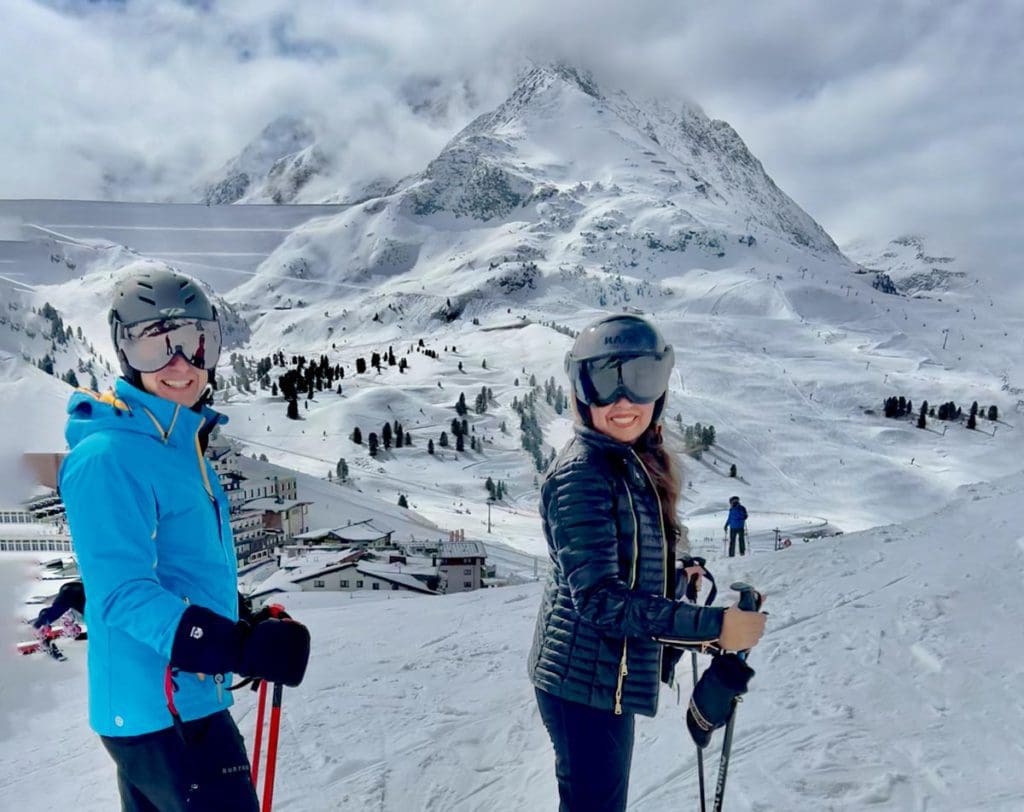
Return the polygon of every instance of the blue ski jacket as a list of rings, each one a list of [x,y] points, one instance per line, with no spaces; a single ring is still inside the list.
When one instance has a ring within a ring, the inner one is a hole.
[[[206,407],[201,414],[135,388],[125,380],[118,380],[114,391],[101,394],[78,389],[69,402],[66,438],[71,450],[60,469],[59,485],[86,593],[85,619],[89,629],[88,653],[90,725],[103,736],[132,736],[164,729],[174,724],[167,699],[169,693],[183,722],[204,717],[231,706],[230,676],[170,672],[170,654],[178,622],[190,602],[237,621],[237,568],[227,499],[202,449],[210,430],[227,418]]]
[[[726,524],[726,528],[739,529],[743,529],[748,516],[746,508],[741,503],[730,507]]]

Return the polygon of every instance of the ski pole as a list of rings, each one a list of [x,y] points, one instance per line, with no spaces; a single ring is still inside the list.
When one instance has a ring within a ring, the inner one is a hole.
[[[697,745],[697,759],[699,786],[700,812],[706,812],[704,763],[703,760],[703,751],[701,747]],[[697,655],[695,651],[691,651],[691,659],[693,682],[694,688],[696,688],[698,681]]]
[[[258,779],[260,755],[264,722],[265,705],[266,695],[266,681],[261,681],[259,686],[258,699],[258,706],[251,776],[254,788],[258,789]]]
[[[272,805],[277,753],[281,706],[282,702],[283,686],[279,683],[274,683],[267,753],[267,766],[264,787],[262,812],[271,812]]]
[[[720,762],[713,812],[721,812],[723,802],[732,742],[738,701],[734,700],[731,714],[727,723]],[[743,582],[736,582],[730,585],[732,589],[741,592],[737,608],[747,611],[758,611],[760,607],[760,596],[752,586]],[[742,651],[737,654],[744,662],[747,658],[747,651]]]
[[[697,745],[697,762],[699,786],[700,812],[706,812],[705,778],[704,773],[703,751],[701,747]],[[699,574],[695,574],[687,580],[685,595],[692,603],[697,604]],[[695,651],[691,651],[692,680],[695,689],[698,681],[697,655]],[[704,560],[699,558],[700,565],[703,569]],[[713,601],[714,593],[710,597]]]

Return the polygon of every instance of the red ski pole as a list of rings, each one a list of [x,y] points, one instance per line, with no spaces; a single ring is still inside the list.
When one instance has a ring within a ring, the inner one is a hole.
[[[261,680],[258,695],[258,706],[251,774],[254,788],[258,789],[258,779],[260,755],[266,701],[266,682]]]
[[[279,729],[283,687],[280,683],[274,683],[267,753],[267,766],[264,787],[262,812],[271,812],[272,806]]]

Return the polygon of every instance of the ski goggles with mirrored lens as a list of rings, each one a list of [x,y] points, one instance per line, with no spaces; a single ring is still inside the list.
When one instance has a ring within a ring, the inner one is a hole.
[[[671,350],[663,354],[628,357],[612,357],[584,362],[579,379],[583,391],[577,393],[585,404],[603,406],[611,404],[623,397],[634,403],[643,404],[654,402],[665,393],[674,363],[674,354]]]
[[[216,320],[167,318],[136,323],[121,327],[119,334],[118,349],[123,352],[130,366],[137,371],[147,373],[155,372],[163,368],[172,361],[175,355],[181,355],[196,368],[213,371],[217,364],[222,343],[221,327]]]

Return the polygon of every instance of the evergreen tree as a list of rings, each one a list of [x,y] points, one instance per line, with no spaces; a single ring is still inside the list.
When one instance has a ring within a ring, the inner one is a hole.
[[[360,357],[356,359],[356,370],[357,374],[362,374],[366,372],[366,362],[364,358]]]
[[[392,430],[390,424],[385,423],[381,433],[382,442],[385,449],[390,449],[392,440]]]
[[[996,405],[993,405],[989,407],[987,414],[988,419],[992,421],[998,421],[998,409]]]
[[[68,372],[63,376],[63,380],[73,387],[78,388],[79,386],[79,382],[76,374],[74,370],[68,370]]]
[[[400,494],[398,500],[398,506],[404,508],[409,508],[408,502],[404,494]]]
[[[289,400],[287,408],[287,418],[294,420],[299,420],[300,418],[297,404],[297,400]]]
[[[464,450],[464,435],[461,433],[456,436],[456,451],[463,452]]]
[[[352,442],[356,444],[362,444],[362,436],[361,431],[358,426],[353,429],[351,436]]]
[[[973,409],[968,418],[966,425],[967,428],[973,430],[977,428],[977,420],[975,412],[974,413]]]
[[[443,448],[447,448],[449,444],[448,437],[446,432],[442,431],[439,440],[439,445]]]
[[[488,476],[485,482],[485,487],[491,497],[495,498],[496,491],[496,487],[495,483],[492,478]]]
[[[98,382],[94,373],[90,373],[90,389],[94,391],[98,391]]]
[[[336,468],[337,477],[341,481],[347,481],[349,473],[347,463],[344,458],[339,458]]]
[[[376,433],[372,432],[368,436],[368,450],[371,457],[376,457],[378,452],[378,439]]]
[[[428,445],[427,450],[428,454],[433,455],[435,452],[433,439],[428,439]]]

